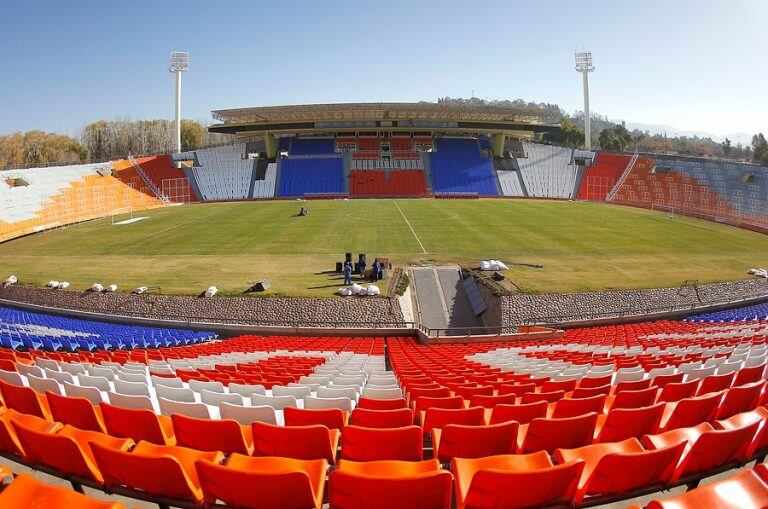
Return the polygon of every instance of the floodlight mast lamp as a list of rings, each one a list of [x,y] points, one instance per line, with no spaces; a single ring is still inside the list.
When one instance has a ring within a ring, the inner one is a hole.
[[[575,69],[582,74],[583,80],[584,112],[584,118],[585,150],[591,150],[591,123],[589,101],[589,90],[588,73],[593,72],[594,68],[592,60],[592,54],[588,51],[576,52],[575,57]]]
[[[169,71],[176,74],[175,114],[175,118],[176,152],[181,152],[181,74],[189,69],[189,52],[171,52],[170,57],[170,62]]]

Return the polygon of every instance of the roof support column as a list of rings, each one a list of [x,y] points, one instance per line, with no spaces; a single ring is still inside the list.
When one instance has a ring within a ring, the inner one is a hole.
[[[268,133],[264,135],[264,137],[267,155],[267,158],[272,159],[276,159],[277,155],[277,151],[278,145],[276,137],[272,134]]]
[[[494,157],[503,157],[504,153],[504,149],[506,136],[502,133],[497,133],[492,135],[491,144],[492,149]]]

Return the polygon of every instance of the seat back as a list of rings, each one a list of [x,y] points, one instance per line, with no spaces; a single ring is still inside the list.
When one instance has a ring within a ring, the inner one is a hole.
[[[764,382],[760,381],[737,387],[735,386],[726,391],[719,409],[717,413],[716,419],[725,419],[734,415],[752,410],[757,406],[762,391],[764,387]]]
[[[237,394],[231,394],[222,392],[210,391],[206,389],[202,389],[200,392],[201,402],[210,405],[217,406],[224,402],[237,405],[243,405],[243,399],[241,395]]]
[[[113,383],[116,392],[127,395],[133,395],[150,396],[149,386],[145,383],[125,381],[118,379],[116,379]]]
[[[228,419],[216,420],[200,419],[174,413],[171,418],[176,439],[178,445],[204,451],[221,451],[226,454],[237,453],[248,455],[249,453],[241,427],[236,421]]]
[[[514,454],[517,447],[517,438],[519,426],[517,422],[504,422],[485,426],[471,426],[456,424],[449,424],[439,430],[433,430],[434,437],[433,444],[439,443],[439,447],[436,446],[435,456],[443,463],[450,462],[454,457],[467,458],[477,458],[502,454]]]
[[[148,396],[137,396],[121,394],[122,393],[108,392],[109,403],[116,406],[135,409],[146,409],[154,412],[152,401]]]
[[[29,386],[40,394],[45,394],[46,392],[50,392],[61,395],[63,392],[62,388],[56,380],[48,378],[43,378],[32,375],[27,375],[27,379]]]
[[[591,443],[593,438],[598,416],[595,412],[579,416],[555,419],[536,418],[529,423],[522,447],[521,453],[528,453],[543,450],[551,452],[558,448],[577,448]]]
[[[406,461],[419,461],[423,459],[423,436],[422,429],[417,426],[408,426],[397,428],[368,428],[352,425],[344,428],[342,435],[342,443],[341,458],[355,461],[397,460]]]
[[[259,422],[251,423],[254,445],[254,456],[274,456],[308,460],[317,459],[325,459],[330,463],[335,463],[335,446],[333,445],[330,431],[327,427],[319,425],[305,426],[280,426]]]
[[[364,397],[358,400],[356,408],[361,408],[375,410],[391,410],[395,409],[408,408],[407,401],[403,398],[390,398],[384,399]]]
[[[695,396],[697,390],[699,385],[699,380],[691,380],[691,381],[676,383],[669,383],[664,386],[659,395],[657,400],[660,402],[674,402],[679,401],[685,398],[689,398]]]
[[[557,391],[547,392],[533,393],[535,392],[523,394],[521,398],[521,404],[533,403],[537,402],[542,401],[549,403],[553,403],[565,397],[565,391],[561,390]]]
[[[451,504],[452,475],[448,471],[441,470],[402,477],[361,475],[337,470],[329,476],[329,505],[335,509],[388,509],[392,508],[405,509],[449,509]]]
[[[555,404],[554,409],[552,414],[552,418],[560,418],[573,417],[593,412],[599,414],[604,411],[606,395],[596,395],[591,397],[581,398],[565,398],[558,400]]]
[[[100,404],[103,400],[102,391],[96,387],[89,386],[85,387],[79,385],[71,384],[67,382],[63,382],[64,391],[66,396],[84,398],[86,399],[95,405]]]
[[[235,405],[224,402],[219,405],[220,415],[222,419],[233,419],[241,425],[249,426],[254,422],[265,422],[271,424],[277,424],[276,412],[274,408],[266,405],[258,406],[245,406]]]
[[[677,402],[672,412],[664,426],[664,431],[675,429],[694,426],[704,422],[712,422],[715,418],[722,399],[722,393],[712,393],[707,395],[683,399]]]
[[[665,405],[662,402],[658,404],[646,407],[627,409],[623,408],[612,410],[608,413],[596,441],[603,443],[608,442],[619,442],[632,437],[638,438],[644,435],[656,433],[663,415]]]
[[[192,389],[184,388],[169,387],[161,385],[155,385],[156,395],[158,399],[162,398],[171,401],[192,403],[196,402],[194,391]]]
[[[164,431],[157,416],[152,410],[124,408],[101,402],[100,406],[105,425],[109,434],[113,436],[132,439],[137,442],[144,441],[161,445],[167,444],[169,438]]]
[[[448,424],[461,424],[473,426],[485,425],[485,409],[481,407],[475,407],[455,409],[438,408],[433,407],[426,410],[424,416],[424,421],[422,425],[424,433],[428,433],[434,428],[441,428]]]
[[[33,415],[48,420],[50,419],[50,414],[44,396],[38,393],[33,389],[28,387],[14,385],[0,380],[0,394],[6,407],[13,409],[21,413]]]
[[[64,476],[75,476],[95,481],[100,483],[102,478],[98,468],[75,440],[68,436],[56,433],[47,433],[28,428],[16,421],[12,421],[13,426],[19,441],[30,463],[42,465],[54,469]]]
[[[728,373],[728,374],[708,376],[702,380],[696,395],[702,395],[714,392],[718,392],[730,388],[735,378],[735,373]]]
[[[743,427],[729,430],[715,430],[703,432],[691,446],[688,452],[680,465],[675,475],[675,480],[711,470],[722,465],[737,461],[744,460],[749,446],[757,431],[760,423],[756,421]]]
[[[490,424],[512,421],[516,421],[520,424],[529,424],[533,419],[546,417],[548,406],[547,402],[541,401],[535,403],[515,405],[500,404],[494,407],[491,414],[491,420]]]
[[[95,431],[104,433],[106,431],[100,417],[98,416],[94,406],[90,401],[84,398],[70,397],[63,396],[47,391],[46,396],[51,410],[52,418],[56,421],[73,426],[79,429]]]
[[[330,398],[324,397],[316,397],[308,396],[304,398],[304,408],[309,409],[338,409],[347,412],[351,412],[353,408],[353,400],[349,398],[345,397]]]
[[[272,407],[276,410],[281,410],[287,407],[297,407],[297,401],[295,397],[290,395],[284,396],[266,396],[255,394],[251,394],[251,402],[252,406],[262,406],[267,405]]]
[[[414,422],[414,416],[413,411],[407,408],[401,408],[389,410],[377,410],[357,407],[352,411],[350,418],[350,423],[357,426],[372,428],[394,428],[412,425]]]
[[[210,414],[206,405],[202,403],[190,403],[174,401],[163,398],[158,399],[159,404],[162,415],[171,416],[174,414],[179,414],[200,419],[210,419]]]

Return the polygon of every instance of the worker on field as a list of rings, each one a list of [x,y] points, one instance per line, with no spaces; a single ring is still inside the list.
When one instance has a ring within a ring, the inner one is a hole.
[[[364,257],[361,257],[358,264],[359,273],[362,279],[364,277],[367,265],[366,261]]]
[[[371,277],[371,282],[376,282],[379,278],[379,274],[381,270],[381,264],[378,259],[375,259],[375,260],[372,266]]]
[[[343,268],[344,281],[344,285],[351,285],[352,283],[352,266],[350,262],[346,261]]]

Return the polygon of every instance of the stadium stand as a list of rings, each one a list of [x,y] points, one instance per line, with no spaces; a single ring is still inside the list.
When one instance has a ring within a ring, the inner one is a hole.
[[[768,303],[761,303],[759,304],[722,311],[701,314],[685,319],[685,321],[692,322],[743,322],[768,320]]]
[[[299,197],[309,194],[346,194],[343,158],[339,156],[305,157],[283,157],[280,164],[280,174],[277,195],[283,197]]]
[[[578,194],[579,199],[594,201],[605,201],[607,195],[615,185],[631,160],[631,156],[601,152],[596,155],[593,165],[587,167]]]
[[[294,156],[323,155],[335,154],[335,143],[333,138],[304,138],[296,137],[291,140],[289,155]]]
[[[490,159],[482,156],[476,138],[437,138],[435,142],[435,151],[429,154],[432,177],[435,193],[471,193],[482,196],[495,196],[499,194],[496,183],[496,179]]]
[[[515,164],[514,160],[509,158],[497,158],[494,162],[502,196],[510,196],[521,197],[528,196],[523,186],[523,182],[521,178],[519,169]]]
[[[247,158],[245,142],[232,145],[228,145],[196,151],[196,158],[199,165],[192,168],[193,176],[202,195],[201,198],[206,201],[235,200],[251,198],[256,191],[251,192],[251,185],[255,178],[254,173],[257,159]],[[274,169],[262,179],[263,185],[259,186],[258,197],[269,197],[274,196],[275,174]]]
[[[573,165],[573,150],[561,147],[523,142],[523,148],[526,157],[517,159],[520,170],[529,197],[572,198],[574,195],[577,167]]]
[[[418,170],[368,170],[364,171],[358,170],[352,170],[350,174],[350,195],[355,196],[422,196],[427,194],[423,171]]]
[[[173,159],[169,156],[149,156],[151,157],[137,158],[136,162],[144,173],[154,186],[162,195],[167,197],[172,202],[197,201],[197,198],[189,187],[186,175],[182,169],[174,167]],[[182,187],[185,189],[181,194],[172,189]]]

